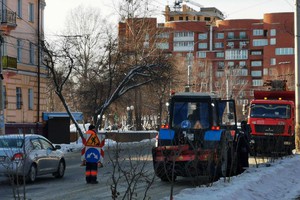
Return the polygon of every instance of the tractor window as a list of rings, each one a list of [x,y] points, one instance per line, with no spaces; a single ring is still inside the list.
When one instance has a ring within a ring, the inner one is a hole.
[[[207,102],[175,102],[174,104],[173,117],[173,127],[184,128],[201,129],[208,128],[209,126],[209,107]]]
[[[223,125],[235,125],[236,121],[235,117],[234,102],[232,101],[223,101],[219,103],[219,116],[220,124]]]

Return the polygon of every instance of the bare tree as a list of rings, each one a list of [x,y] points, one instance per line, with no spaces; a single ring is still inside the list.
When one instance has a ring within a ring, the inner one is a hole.
[[[112,194],[112,199],[150,199],[148,192],[155,179],[155,175],[153,175],[152,170],[152,163],[151,159],[149,152],[151,149],[152,144],[150,143],[135,144],[139,145],[134,148],[131,146],[123,146],[122,143],[117,143],[117,145],[110,148],[109,155],[108,153],[109,163],[113,169],[112,174],[112,178],[107,182],[110,186]],[[124,158],[124,153],[126,150],[126,155]],[[143,192],[138,192],[141,188]],[[149,148],[145,148],[146,145]]]

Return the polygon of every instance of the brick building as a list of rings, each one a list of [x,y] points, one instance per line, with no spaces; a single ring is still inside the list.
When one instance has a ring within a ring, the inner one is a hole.
[[[222,97],[232,97],[236,99],[238,106],[247,103],[253,96],[253,90],[261,90],[264,82],[270,79],[284,79],[289,81],[287,83],[289,91],[294,89],[294,13],[270,13],[264,14],[263,19],[237,19],[225,20],[223,15],[217,8],[201,8],[199,12],[186,5],[182,5],[173,10],[167,5],[165,9],[165,22],[157,24],[156,18],[147,18],[152,21],[148,25],[148,31],[139,31],[140,37],[151,38],[144,48],[154,45],[165,53],[172,54],[174,58],[184,74],[181,86],[175,90],[180,90],[189,89],[190,91],[213,92],[219,93]],[[119,23],[119,38],[123,45],[130,41],[131,45],[134,40],[126,40],[135,34],[129,30],[143,28],[134,24],[135,17]]]

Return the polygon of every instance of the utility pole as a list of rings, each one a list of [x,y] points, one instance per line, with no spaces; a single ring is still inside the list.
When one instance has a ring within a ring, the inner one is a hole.
[[[296,124],[295,131],[295,141],[296,151],[299,152],[300,150],[300,111],[299,104],[300,96],[299,98],[300,90],[300,83],[299,76],[300,78],[299,61],[300,55],[299,48],[300,44],[299,43],[299,35],[300,21],[298,20],[299,10],[300,12],[299,8],[300,0],[295,0],[295,4],[294,23],[294,30],[295,40],[294,44],[295,48],[295,92],[295,99],[296,109],[295,114],[296,112],[295,126]]]
[[[5,128],[4,111],[4,105],[3,88],[3,74],[2,57],[2,48],[3,40],[2,33],[0,33],[0,135],[4,135],[5,133]]]

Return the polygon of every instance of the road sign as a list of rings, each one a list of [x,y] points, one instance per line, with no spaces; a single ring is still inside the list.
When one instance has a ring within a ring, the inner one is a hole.
[[[85,158],[87,162],[96,163],[100,160],[100,148],[88,147],[87,148],[85,154]]]
[[[100,141],[97,135],[95,134],[91,134],[86,143],[85,146],[89,146],[94,147],[100,146]]]

